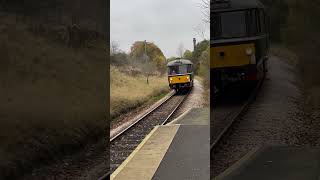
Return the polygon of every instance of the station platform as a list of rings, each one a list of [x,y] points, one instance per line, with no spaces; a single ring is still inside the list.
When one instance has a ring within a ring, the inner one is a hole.
[[[269,146],[265,147],[262,147],[251,152],[250,152],[244,157],[224,172],[215,178],[212,179],[216,180],[257,180],[255,179],[264,180],[318,180],[320,177],[320,147],[316,148],[307,147],[287,146]]]
[[[206,180],[210,179],[210,159],[208,158],[210,155],[210,148],[209,109],[196,108],[198,109],[192,109],[185,113],[167,125],[161,126],[156,126],[131,154],[111,175],[111,179],[118,180],[136,180],[148,180],[152,179],[157,180],[171,180],[189,179]]]

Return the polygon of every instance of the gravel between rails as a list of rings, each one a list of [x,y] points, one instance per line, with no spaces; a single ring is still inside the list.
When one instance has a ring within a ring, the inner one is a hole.
[[[160,106],[143,119],[133,127],[129,129],[120,136],[114,140],[110,142],[110,171],[113,172],[131,153],[139,144],[144,138],[155,126],[163,123],[163,122],[176,107],[178,103],[184,99],[188,94],[178,94],[173,96],[167,101]]]
[[[234,117],[239,111],[246,102],[253,91],[255,87],[255,84],[235,84],[230,87],[226,89],[224,94],[221,94],[219,101],[215,102],[214,106],[210,108],[212,109],[211,114],[211,143],[213,143],[218,137],[227,125],[232,121]]]
[[[218,107],[214,110],[213,117],[210,117],[213,119],[212,123],[213,123],[211,131],[211,143],[218,138],[219,135],[230,121],[232,120],[227,117],[230,117],[233,113],[234,112],[240,108],[240,106],[232,106],[228,107]]]

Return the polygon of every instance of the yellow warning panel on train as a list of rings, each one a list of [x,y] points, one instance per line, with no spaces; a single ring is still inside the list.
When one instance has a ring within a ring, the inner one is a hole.
[[[183,75],[181,76],[169,76],[169,80],[170,84],[185,83],[190,82],[190,75]]]
[[[211,59],[211,68],[236,67],[247,65],[251,63],[252,56],[256,55],[255,54],[255,48],[253,43],[248,44],[228,45],[223,46],[211,47],[210,51]]]

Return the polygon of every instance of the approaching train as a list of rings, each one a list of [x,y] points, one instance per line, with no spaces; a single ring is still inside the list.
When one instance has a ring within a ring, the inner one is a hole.
[[[269,47],[269,19],[262,3],[257,0],[211,0],[211,21],[210,60],[211,86],[212,92],[216,95],[219,91],[232,82],[241,81],[254,82],[259,80],[264,77],[267,70],[267,63]]]
[[[177,91],[184,89],[189,89],[193,87],[193,64],[190,60],[182,59],[177,59],[172,61],[171,61],[167,64],[168,70],[168,78],[169,86],[171,89],[175,89]]]

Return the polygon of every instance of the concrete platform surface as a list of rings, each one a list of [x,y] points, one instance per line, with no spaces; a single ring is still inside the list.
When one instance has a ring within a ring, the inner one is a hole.
[[[177,118],[168,124],[174,124],[191,125],[210,125],[210,109],[208,108],[192,108],[181,115]]]
[[[118,180],[148,180],[152,179],[157,180],[183,180],[187,179],[192,180],[206,180],[210,179],[210,142],[209,113],[209,109],[206,111],[198,109],[195,112],[191,110],[182,117],[179,121],[186,124],[176,124],[172,123],[169,125],[159,126],[155,127],[152,131],[139,145],[123,163],[111,174],[111,179]],[[207,120],[200,120],[203,118],[207,118]],[[205,111],[207,115],[203,115]]]
[[[212,179],[217,180],[258,180],[256,179],[263,180],[320,180],[320,147],[316,148],[307,147],[277,146],[268,146],[253,151],[249,153],[243,158],[231,167],[217,177]]]
[[[160,164],[152,179],[155,180],[206,180],[210,179],[210,138],[209,140],[210,131],[209,126],[199,125],[181,125],[173,140],[170,146]]]

